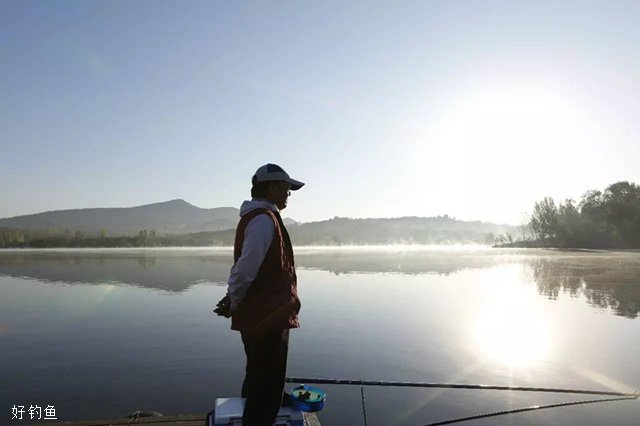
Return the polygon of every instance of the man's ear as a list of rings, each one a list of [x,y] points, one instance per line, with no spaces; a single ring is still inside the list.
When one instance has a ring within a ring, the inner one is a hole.
[[[276,191],[275,186],[277,183],[278,182],[270,181],[267,186],[267,190],[266,192],[269,197],[270,199],[271,197],[271,195]]]

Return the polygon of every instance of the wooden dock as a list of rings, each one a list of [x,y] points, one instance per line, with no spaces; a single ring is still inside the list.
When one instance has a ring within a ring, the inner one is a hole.
[[[146,426],[206,426],[206,421],[207,413],[201,414],[190,414],[171,416],[149,417],[142,417],[135,419],[123,418],[100,420],[88,420],[65,422],[47,423],[48,425],[65,426],[122,426],[134,424],[142,424]],[[303,413],[305,426],[321,426],[317,416],[313,413]],[[41,426],[39,423],[32,426]]]

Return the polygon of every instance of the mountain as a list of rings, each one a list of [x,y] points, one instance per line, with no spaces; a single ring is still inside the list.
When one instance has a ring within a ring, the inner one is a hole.
[[[468,243],[492,244],[496,235],[509,233],[515,236],[516,227],[508,225],[501,225],[477,221],[462,221],[446,216],[434,217],[367,218],[363,219],[342,218],[338,217],[328,220],[301,224],[291,228],[290,233],[295,244],[304,245],[352,245],[369,244],[373,245],[382,244],[435,244]]]
[[[420,217],[382,218],[366,219],[336,218],[328,220],[308,223],[296,223],[287,226],[293,244],[298,246],[311,245],[327,245],[331,246],[346,245],[426,244],[494,244],[496,236],[508,233],[517,238],[517,227],[476,221],[463,221],[444,216],[426,218]],[[234,235],[232,229],[223,231],[192,233],[160,242],[166,245],[191,246],[233,245]]]
[[[186,246],[233,245],[234,231],[239,219],[239,209],[228,207],[205,209],[194,206],[183,200],[178,199],[164,202],[128,208],[96,208],[53,211],[4,219],[0,219],[0,234],[4,242],[2,246],[22,245],[28,246],[31,241],[57,235],[67,236],[58,244],[69,244],[68,238],[75,235],[74,245],[82,247],[81,236],[94,237],[104,229],[106,236],[137,236],[141,230],[155,231],[157,236],[176,235],[157,240],[154,244]],[[431,217],[371,218],[362,219],[340,218],[308,223],[299,223],[288,218],[284,219],[294,244],[299,245],[431,244],[471,243],[493,244],[496,235],[509,233],[516,237],[516,227],[476,221],[462,221],[446,216]],[[16,230],[40,230],[36,232],[20,233]],[[133,241],[126,242],[127,246],[140,243]],[[94,244],[106,244],[101,240],[96,240]],[[51,243],[41,242],[45,248]]]
[[[237,225],[239,218],[239,209],[230,207],[224,207],[208,209],[196,207],[181,199],[127,208],[92,208],[52,211],[9,218],[0,219],[0,228],[39,229],[49,229],[56,228],[60,233],[66,229],[95,234],[104,229],[108,235],[129,235],[136,234],[142,229],[155,230],[158,235],[165,234],[180,234],[205,231],[213,231],[233,228]]]

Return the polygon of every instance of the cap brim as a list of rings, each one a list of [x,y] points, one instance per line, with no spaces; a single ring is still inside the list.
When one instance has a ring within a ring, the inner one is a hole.
[[[291,188],[290,189],[294,191],[299,189],[303,187],[306,184],[303,182],[301,182],[290,178],[286,180],[291,186]]]

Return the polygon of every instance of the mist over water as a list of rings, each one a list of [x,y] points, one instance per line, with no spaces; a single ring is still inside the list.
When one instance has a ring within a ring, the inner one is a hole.
[[[302,327],[292,332],[288,371],[290,376],[591,388],[630,391],[640,388],[640,368],[635,361],[640,357],[640,278],[640,252],[509,250],[474,248],[395,247],[338,249],[306,248],[296,249]],[[61,420],[121,417],[142,408],[171,414],[209,411],[216,397],[239,395],[245,362],[238,333],[229,330],[229,323],[210,312],[224,294],[233,253],[227,249],[110,250],[2,251],[0,257],[0,339],[4,349],[0,354],[0,380],[11,385],[0,391],[0,405],[9,413],[14,404],[56,405]],[[369,424],[413,425],[500,409],[570,400],[565,396],[472,391],[443,391],[412,389],[366,388]],[[640,414],[637,404],[621,402],[517,415],[481,424],[567,424],[633,424]],[[328,424],[362,424],[359,388],[326,386],[330,399],[320,418]]]

